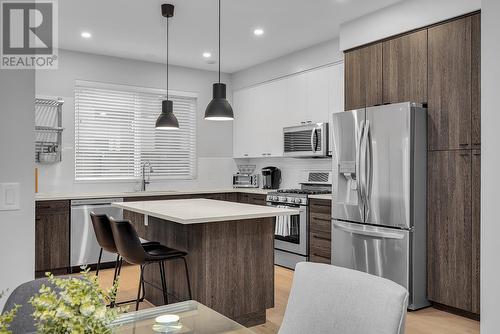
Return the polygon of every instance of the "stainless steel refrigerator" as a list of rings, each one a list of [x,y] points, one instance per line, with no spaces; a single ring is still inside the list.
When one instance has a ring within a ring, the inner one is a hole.
[[[429,305],[426,294],[426,109],[418,104],[408,102],[367,108],[333,114],[332,120],[334,161],[333,174],[335,180],[332,207],[332,264],[362,271],[392,280],[407,288],[409,292],[409,309],[417,309]]]

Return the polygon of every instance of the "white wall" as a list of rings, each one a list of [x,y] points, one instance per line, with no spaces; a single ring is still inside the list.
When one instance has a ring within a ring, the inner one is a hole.
[[[345,50],[405,32],[474,11],[481,8],[481,0],[406,0],[379,10],[372,13],[342,24],[340,30],[340,49]]]
[[[64,98],[63,115],[63,159],[61,163],[50,165],[39,165],[39,193],[63,192],[130,191],[139,184],[126,182],[104,183],[74,182],[74,88],[75,80],[83,80],[157,88],[166,88],[166,66],[162,64],[91,54],[60,50],[59,55],[59,69],[52,71],[38,71],[36,78],[36,94],[43,96],[56,96]],[[212,97],[212,85],[217,79],[217,74],[214,72],[171,66],[169,76],[170,88],[174,90],[196,92],[198,96],[197,138],[198,178],[194,180],[151,181],[150,190],[161,189],[225,188],[231,186],[231,174],[233,169],[232,152],[232,122],[211,122],[203,119],[205,109]],[[223,74],[222,79],[228,86],[228,98],[232,96],[230,76]]]
[[[24,70],[0,70],[0,182],[15,182],[20,183],[20,211],[0,211],[0,291],[10,289],[9,293],[17,286],[22,283],[33,279],[34,275],[35,246],[34,225],[34,106],[35,84],[35,72]],[[0,301],[0,311],[3,307],[5,298]]]
[[[257,84],[307,70],[343,60],[343,55],[339,48],[339,39],[333,39],[296,52],[259,64],[244,70],[232,74],[232,82],[233,90],[236,90]]]
[[[481,77],[481,128],[482,134],[481,143],[481,189],[481,315],[481,334],[488,334],[499,333],[500,324],[500,308],[499,304],[500,296],[500,245],[499,241],[500,229],[498,206],[500,183],[500,157],[499,153],[500,134],[498,130],[498,124],[500,124],[500,114],[498,110],[498,98],[500,83],[500,45],[498,37],[500,30],[500,0],[482,0],[482,29],[481,66],[482,70]]]

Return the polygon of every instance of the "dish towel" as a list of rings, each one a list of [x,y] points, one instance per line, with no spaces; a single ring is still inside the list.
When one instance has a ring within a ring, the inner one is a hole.
[[[287,216],[281,215],[276,217],[275,231],[275,235],[286,237],[290,236],[291,232],[290,216]],[[288,208],[285,206],[281,206],[279,205],[276,207],[281,208]]]

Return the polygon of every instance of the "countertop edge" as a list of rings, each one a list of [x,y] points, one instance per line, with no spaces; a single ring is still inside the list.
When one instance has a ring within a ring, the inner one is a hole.
[[[232,188],[228,189],[216,189],[176,191],[175,190],[169,191],[123,192],[98,193],[64,194],[49,194],[51,193],[43,194],[35,194],[35,202],[42,201],[68,200],[87,199],[119,198],[147,197],[162,196],[190,195],[203,194],[230,193],[241,193],[254,194],[267,195],[268,192],[276,190],[256,188]]]
[[[141,214],[157,218],[170,221],[184,225],[189,225],[218,222],[229,221],[248,220],[252,219],[267,218],[271,218],[276,216],[276,213],[260,213],[244,214],[236,216],[224,216],[209,218],[201,218],[191,219],[187,220],[147,210],[138,208],[131,208],[130,204],[135,202],[127,202],[127,204],[121,203],[112,203],[111,205],[115,207]],[[298,210],[288,209],[288,212],[280,212],[281,215],[291,215],[298,214]]]

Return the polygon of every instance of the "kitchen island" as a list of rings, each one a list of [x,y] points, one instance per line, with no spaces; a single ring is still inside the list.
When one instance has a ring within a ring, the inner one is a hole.
[[[115,203],[113,205],[145,216],[144,222],[133,222],[140,236],[146,239],[158,241],[167,246],[188,252],[187,260],[190,274],[193,299],[246,326],[261,324],[266,321],[266,309],[274,307],[274,217],[280,215],[289,215],[298,214],[296,210],[204,199],[181,199],[175,200],[150,201]],[[170,301],[185,300],[188,296],[183,265],[181,261],[166,262],[167,285]],[[156,305],[163,305],[163,299],[160,291],[146,285],[146,299]],[[145,271],[145,279],[153,283],[157,286],[161,286],[160,277],[157,266],[148,266]]]

